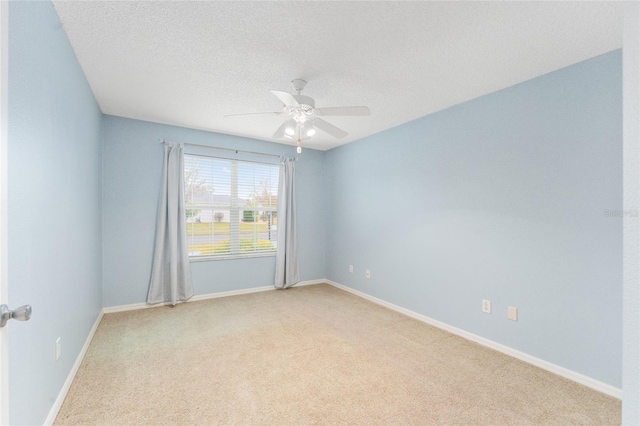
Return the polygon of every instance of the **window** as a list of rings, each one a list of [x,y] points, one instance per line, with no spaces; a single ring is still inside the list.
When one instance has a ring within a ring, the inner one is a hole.
[[[184,158],[185,204],[187,224],[187,240],[190,259],[223,257],[224,258],[271,254],[275,253],[277,242],[277,198],[279,169],[277,165],[185,154]]]

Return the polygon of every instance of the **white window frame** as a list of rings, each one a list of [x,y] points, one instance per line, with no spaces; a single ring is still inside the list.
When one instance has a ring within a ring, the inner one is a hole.
[[[276,248],[270,250],[251,252],[240,252],[240,207],[238,201],[238,163],[251,163],[275,167],[279,167],[278,164],[231,158],[209,155],[185,153],[184,156],[201,157],[229,161],[231,162],[231,205],[216,205],[216,203],[207,204],[205,203],[185,204],[185,210],[190,209],[203,209],[215,211],[223,211],[229,214],[230,226],[230,233],[229,237],[231,253],[205,255],[197,256],[189,255],[189,262],[201,262],[223,260],[228,260],[249,258],[272,257],[276,257]],[[277,206],[271,207],[265,207],[261,206],[254,209],[243,209],[244,211],[251,210],[255,212],[273,212],[277,213]],[[277,197],[280,185],[276,185],[276,197]]]

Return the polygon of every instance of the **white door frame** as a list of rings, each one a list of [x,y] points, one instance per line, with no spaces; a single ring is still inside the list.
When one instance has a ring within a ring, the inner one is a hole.
[[[0,0],[0,303],[8,304],[7,257],[7,167],[8,121],[8,28],[8,1]],[[0,328],[0,425],[8,425],[8,328]]]
[[[640,266],[640,218],[626,215],[624,219],[623,248],[623,382],[622,424],[639,424],[640,420]],[[627,1],[624,6],[623,51],[623,172],[623,202],[624,210],[632,212],[640,208],[640,121],[639,117],[640,109],[640,4],[634,1]]]

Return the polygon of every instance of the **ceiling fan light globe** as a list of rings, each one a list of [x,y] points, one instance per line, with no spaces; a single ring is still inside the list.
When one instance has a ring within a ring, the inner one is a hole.
[[[311,137],[316,133],[315,129],[312,124],[311,121],[307,121],[302,125],[301,132],[301,136],[305,139],[307,139]]]
[[[297,123],[294,119],[289,119],[286,126],[284,131],[286,136],[292,137],[295,135]]]

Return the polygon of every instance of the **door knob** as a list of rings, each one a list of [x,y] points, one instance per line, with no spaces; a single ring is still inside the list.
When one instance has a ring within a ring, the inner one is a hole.
[[[0,319],[0,328],[5,326],[9,319],[15,319],[21,321],[27,321],[30,319],[32,312],[32,307],[29,305],[25,305],[18,308],[14,310],[10,310],[7,305],[3,304],[0,307],[1,318]]]

